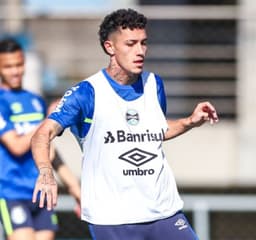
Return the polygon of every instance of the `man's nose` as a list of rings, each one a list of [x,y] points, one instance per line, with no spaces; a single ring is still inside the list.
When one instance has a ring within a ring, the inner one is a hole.
[[[144,56],[145,54],[146,49],[144,45],[140,44],[138,44],[137,47],[137,53],[140,55]]]
[[[12,68],[12,72],[11,70],[12,74],[18,74],[19,72],[19,67],[15,66],[13,67]]]

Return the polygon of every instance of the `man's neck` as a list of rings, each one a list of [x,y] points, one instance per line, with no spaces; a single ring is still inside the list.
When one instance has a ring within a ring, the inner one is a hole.
[[[0,83],[0,88],[10,91],[19,91],[23,88],[22,87],[16,88],[11,88],[10,86],[3,83],[1,85]]]
[[[107,72],[112,79],[121,85],[130,85],[134,83],[138,80],[138,74],[130,74],[126,72],[126,71],[122,69],[118,66],[110,63],[110,64],[106,69]]]

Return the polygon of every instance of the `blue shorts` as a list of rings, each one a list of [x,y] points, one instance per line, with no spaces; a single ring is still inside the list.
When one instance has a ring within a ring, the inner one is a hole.
[[[101,225],[89,224],[89,229],[93,240],[160,240],[198,240],[198,238],[188,222],[186,218],[182,212],[178,212],[177,214],[168,218],[156,221],[145,223],[132,224],[116,225]]]
[[[57,231],[58,227],[58,222],[57,217],[54,211],[49,211],[45,208],[39,208],[38,203],[34,203],[30,200],[12,200],[0,199],[0,218],[6,235],[10,235],[16,229],[26,227],[32,227],[35,231],[44,230],[48,230]]]

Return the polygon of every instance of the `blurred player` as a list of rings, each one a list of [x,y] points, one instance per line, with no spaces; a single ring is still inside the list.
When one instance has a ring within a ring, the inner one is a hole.
[[[39,191],[44,190],[40,197],[40,206],[44,207],[46,198],[48,210],[56,205],[57,197],[57,188],[52,171],[52,166],[49,157],[49,147],[51,140],[62,133],[64,129],[70,127],[75,136],[79,139],[83,150],[81,203],[82,207],[82,219],[88,222],[92,238],[96,240],[192,240],[198,239],[187,220],[182,211],[183,203],[178,193],[175,180],[162,149],[162,142],[182,134],[195,127],[200,126],[206,122],[214,123],[219,120],[214,106],[208,102],[199,103],[189,117],[176,120],[165,119],[166,103],[163,83],[160,77],[153,73],[143,71],[143,67],[147,48],[146,17],[131,9],[120,9],[106,16],[100,26],[99,34],[101,46],[110,59],[108,66],[70,89],[65,94],[54,112],[42,124],[32,138],[32,149],[33,155],[40,172],[34,191],[34,202]]]
[[[22,79],[24,72],[24,68],[25,60],[23,51],[20,45],[15,41],[11,39],[5,39],[0,42],[0,75],[1,79],[0,92],[0,161],[1,165],[0,184],[0,204],[1,220],[7,240],[54,240],[55,232],[58,228],[57,217],[55,213],[46,209],[39,208],[38,203],[31,203],[33,188],[38,175],[38,170],[35,165],[30,148],[31,137],[34,131],[46,116],[46,106],[42,98],[26,90],[22,89]],[[72,179],[66,179],[65,167],[61,161],[55,160],[54,164],[59,172],[64,183],[80,187],[78,181],[74,184]],[[77,189],[76,195],[80,194]],[[79,196],[75,198],[79,200]]]

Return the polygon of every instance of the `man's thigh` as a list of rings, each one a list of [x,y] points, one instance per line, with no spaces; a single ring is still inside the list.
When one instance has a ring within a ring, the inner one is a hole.
[[[47,209],[43,209],[38,207],[38,205],[33,203],[29,200],[10,200],[0,199],[0,206],[1,220],[5,234],[10,236],[15,230],[19,229],[26,229],[30,228],[36,231],[41,230],[45,230],[56,231],[58,227],[55,214],[51,211],[47,211]]]
[[[33,228],[33,223],[30,211],[24,203],[20,201],[0,199],[0,204],[1,220],[5,234],[8,236],[12,234],[16,229],[23,228]]]
[[[148,240],[155,240],[159,239],[164,240],[198,240],[198,236],[195,233],[190,224],[185,216],[182,212],[178,212],[178,213],[171,217],[157,221],[154,224],[153,230],[147,239]]]
[[[89,227],[93,240],[160,240],[198,240],[198,238],[184,215],[182,212],[180,212],[168,218],[152,222],[135,224],[113,225],[101,225],[89,224]]]

